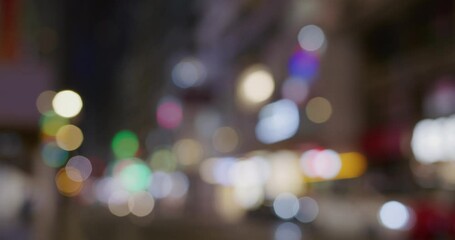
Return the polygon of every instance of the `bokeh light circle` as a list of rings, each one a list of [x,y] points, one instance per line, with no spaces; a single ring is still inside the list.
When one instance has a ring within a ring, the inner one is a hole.
[[[325,41],[325,35],[321,28],[315,25],[309,25],[305,26],[299,31],[298,36],[298,41],[302,49],[309,51],[315,51],[319,49],[324,45]]]
[[[144,191],[140,191],[131,195],[128,200],[128,207],[130,212],[134,215],[140,217],[144,217],[150,214],[155,206],[155,202],[153,196],[148,193]]]
[[[173,150],[180,164],[186,166],[197,164],[202,158],[203,154],[203,150],[202,146],[198,141],[194,139],[187,138],[185,139],[181,139],[176,142],[173,147]]]
[[[50,167],[57,168],[63,166],[66,162],[68,158],[68,152],[62,149],[54,142],[51,142],[44,144],[41,150],[41,156],[45,164],[49,166]]]
[[[156,113],[157,123],[158,123],[160,127],[162,127],[166,129],[174,129],[180,126],[181,123],[183,118],[183,112],[181,104],[176,100],[171,98],[166,98],[160,102],[157,109]]]
[[[58,130],[63,126],[68,124],[69,122],[67,118],[64,118],[52,111],[48,111],[41,116],[40,121],[41,132],[49,136],[55,136]]]
[[[301,166],[303,171],[306,176],[313,178],[331,179],[336,177],[339,173],[342,166],[341,159],[338,153],[334,151],[329,149],[321,150],[314,149],[304,152],[301,157]]]
[[[69,196],[75,196],[79,194],[82,188],[82,182],[74,181],[68,176],[68,173],[65,168],[63,168],[59,170],[60,171],[56,174],[55,181],[58,190],[62,195]],[[75,171],[77,170],[73,170],[71,171]],[[72,173],[75,174],[77,173]]]
[[[130,195],[131,194],[126,191],[122,190],[117,190],[112,193],[109,197],[108,202],[108,207],[111,213],[116,216],[121,217],[126,216],[130,214],[129,201]]]
[[[81,110],[83,106],[83,103],[81,98],[78,93],[75,92],[70,90],[65,90],[58,92],[55,96],[52,101],[52,105],[55,112],[61,116],[63,117],[70,118],[75,116],[78,115]]]
[[[388,201],[380,208],[378,216],[380,223],[385,227],[389,229],[395,230],[399,230],[404,229],[408,226],[411,220],[411,214],[409,209],[403,204],[397,201]]]
[[[123,187],[127,190],[133,192],[137,192],[142,190],[146,190],[150,186],[152,174],[150,168],[146,165],[139,159],[136,159],[132,161],[125,160],[121,162],[126,162],[125,166],[123,166],[118,174],[118,176]]]
[[[36,105],[38,110],[41,114],[45,114],[45,113],[50,111],[53,109],[52,105],[52,101],[56,94],[56,92],[48,90],[41,93],[40,93],[36,101]]]
[[[292,137],[297,133],[299,126],[300,120],[298,107],[295,103],[291,101],[286,99],[282,99],[264,106],[260,111],[259,116],[259,120],[256,126],[255,131],[257,139],[263,143],[268,144],[274,143],[288,139]]]
[[[168,196],[170,198],[177,199],[182,198],[186,195],[188,191],[190,186],[190,182],[188,178],[184,173],[180,172],[174,172],[170,175],[172,179],[172,187],[171,191]]]
[[[241,99],[248,104],[255,104],[263,102],[271,97],[274,91],[275,87],[275,83],[273,78],[271,74],[264,66],[257,65],[247,69],[241,78],[239,85],[238,93]]]
[[[289,219],[295,216],[297,213],[299,209],[299,202],[297,198],[294,194],[288,193],[280,193],[275,199],[273,203],[273,209],[275,213],[279,218],[284,219]]]
[[[176,157],[174,153],[171,149],[170,147],[159,147],[153,151],[148,161],[151,168],[155,171],[159,170],[162,171],[171,172],[175,170],[177,165],[177,162]]]
[[[276,229],[274,235],[274,240],[301,240],[302,238],[302,232],[300,228],[300,227],[293,223],[289,222],[284,222],[279,225]]]
[[[177,64],[174,67],[172,71],[172,79],[175,85],[181,88],[187,88],[197,86],[201,84],[205,79],[207,74],[204,65],[198,60],[194,58],[185,58]]]
[[[57,145],[61,148],[65,150],[70,151],[74,150],[80,147],[83,141],[83,133],[77,126],[69,124],[71,125],[66,125],[62,127],[57,131],[56,135],[56,139]]]
[[[157,199],[161,199],[167,197],[171,193],[173,185],[173,181],[171,175],[165,172],[157,171],[159,172],[154,172],[152,182],[149,188],[149,190],[153,197]]]
[[[309,120],[313,122],[318,124],[323,123],[329,120],[332,114],[332,106],[330,102],[326,99],[322,97],[316,97],[309,100],[306,107],[306,114]]]
[[[137,135],[131,131],[127,130],[123,130],[118,132],[117,132],[113,138],[111,145],[113,151],[115,156],[119,159],[121,159],[135,156],[135,155],[139,148],[139,141]]]
[[[235,150],[239,143],[239,137],[237,132],[234,128],[230,127],[221,127],[216,130],[213,136],[213,140],[212,142],[215,149],[219,152],[223,153],[227,153],[231,152]]]
[[[303,223],[309,223],[314,221],[317,217],[319,213],[319,208],[318,204],[313,198],[307,197],[303,197],[299,199],[299,209],[296,215],[295,216],[296,219]]]
[[[65,167],[68,174],[68,176],[71,180],[81,182],[87,180],[90,176],[92,172],[92,165],[89,159],[83,156],[79,155],[70,158]],[[75,172],[72,170],[77,170],[78,174],[72,174]]]

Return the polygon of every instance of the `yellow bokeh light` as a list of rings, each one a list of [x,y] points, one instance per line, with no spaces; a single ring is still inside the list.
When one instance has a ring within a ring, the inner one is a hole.
[[[246,103],[253,104],[261,103],[265,101],[271,97],[275,88],[274,80],[270,72],[263,66],[259,65],[254,66],[249,68],[242,74],[238,88],[238,94],[242,101]]]
[[[66,118],[70,118],[76,116],[81,111],[83,104],[82,100],[78,93],[75,92],[70,90],[65,90],[57,93],[53,99],[52,104],[53,107],[55,112],[59,115]]]
[[[58,146],[63,149],[67,151],[71,151],[76,149],[79,148],[83,141],[83,136],[82,132],[77,126],[71,125],[65,125],[58,130],[56,136],[56,141]]]
[[[237,204],[234,200],[234,189],[231,187],[218,186],[215,190],[215,199],[214,206],[216,213],[220,215],[224,220],[230,222],[234,222],[238,221],[245,215],[246,211]]]
[[[329,101],[326,99],[322,97],[315,97],[310,100],[307,104],[306,109],[306,114],[309,120],[315,123],[323,123],[329,120],[332,114],[332,107]]]
[[[75,196],[79,194],[81,190],[83,185],[82,182],[74,181],[68,176],[68,171],[64,168],[62,168],[57,174],[55,178],[55,182],[58,190],[62,195],[69,196]],[[71,171],[77,171],[75,169]],[[71,173],[74,174],[76,173]]]
[[[174,152],[177,157],[179,163],[186,166],[191,165],[197,164],[201,159],[203,155],[203,150],[201,144],[197,141],[193,139],[182,139],[178,141],[174,144],[173,150]]]
[[[339,171],[335,177],[329,179],[325,179],[319,176],[311,176],[311,174],[305,175],[305,182],[321,182],[329,180],[335,180],[355,178],[359,177],[365,173],[367,169],[367,162],[366,157],[362,154],[358,152],[347,152],[338,154],[341,163]],[[319,161],[324,159],[321,158],[317,159],[313,159]]]
[[[212,141],[214,148],[218,151],[222,153],[227,153],[231,152],[237,148],[239,142],[239,138],[237,133],[233,128],[229,127],[222,127],[218,129],[214,133],[213,137],[213,141]]]
[[[355,152],[349,152],[347,153],[343,153],[339,154],[342,163],[341,168],[336,178],[337,179],[353,178],[361,176],[366,170],[367,168],[367,164],[365,156],[359,153]]]

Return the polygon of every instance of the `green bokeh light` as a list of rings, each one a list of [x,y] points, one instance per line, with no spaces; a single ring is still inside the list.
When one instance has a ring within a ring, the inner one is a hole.
[[[133,192],[135,192],[148,189],[150,185],[151,181],[151,176],[152,174],[150,168],[143,163],[138,161],[130,164],[124,167],[119,174],[119,176],[121,183],[126,190]]]
[[[124,130],[115,134],[115,135],[112,141],[112,145],[111,146],[115,156],[119,159],[131,157],[134,157],[139,147],[139,143],[138,138],[136,134],[128,130]]]
[[[61,127],[69,123],[69,120],[58,115],[54,112],[53,111],[49,111],[41,116],[40,123],[41,129],[44,134],[51,136],[55,136],[60,127]]]
[[[51,167],[56,168],[63,166],[66,162],[69,156],[68,152],[59,148],[57,144],[53,142],[51,142],[44,145],[41,150],[41,155],[43,160],[45,164]]]

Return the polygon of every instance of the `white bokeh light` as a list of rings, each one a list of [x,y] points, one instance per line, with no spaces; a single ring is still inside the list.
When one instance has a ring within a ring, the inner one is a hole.
[[[171,193],[173,185],[172,178],[168,173],[160,171],[158,171],[153,174],[151,183],[149,188],[149,192],[151,193],[154,198],[159,199],[167,197]]]
[[[207,74],[205,66],[198,60],[194,58],[186,58],[176,64],[172,71],[172,79],[175,85],[181,88],[187,88],[197,86],[201,84],[205,79]]]
[[[240,98],[247,104],[257,104],[263,102],[271,97],[274,91],[275,87],[275,83],[273,78],[270,72],[265,67],[258,65],[248,68],[242,76],[239,85],[238,93]]]
[[[436,162],[455,161],[455,148],[453,147],[455,143],[455,115],[448,118],[426,119],[417,123],[413,131],[411,146],[413,153],[417,161],[426,164],[430,164]]]
[[[314,25],[309,25],[305,26],[299,31],[298,36],[298,41],[302,49],[309,51],[315,51],[321,48],[324,44],[326,40],[325,39],[325,35],[323,31],[318,26]]]
[[[296,134],[298,130],[300,121],[299,112],[297,105],[293,102],[287,99],[283,99],[267,105],[260,110],[259,117],[259,121],[256,126],[255,130],[257,139],[264,143],[269,144],[285,140],[290,138]]]
[[[319,213],[319,207],[317,203],[313,198],[307,197],[303,197],[299,199],[299,208],[298,212],[295,217],[296,217],[296,219],[303,223],[309,223],[315,220],[317,217]]]
[[[401,203],[396,201],[388,201],[380,208],[378,216],[380,223],[385,227],[389,229],[396,230],[402,230],[407,228],[411,222],[411,213],[408,207]]]
[[[300,240],[302,237],[302,232],[300,228],[300,227],[293,223],[289,222],[284,222],[279,225],[276,229],[274,235],[274,240]]]
[[[76,116],[81,111],[83,104],[81,97],[76,92],[69,90],[63,90],[65,91],[61,91],[56,94],[52,101],[52,105],[55,112],[59,115],[66,118],[70,118]]]
[[[292,218],[298,213],[299,207],[299,202],[297,198],[294,194],[288,193],[280,193],[275,199],[273,203],[273,209],[275,213],[279,218],[284,219],[288,219]]]

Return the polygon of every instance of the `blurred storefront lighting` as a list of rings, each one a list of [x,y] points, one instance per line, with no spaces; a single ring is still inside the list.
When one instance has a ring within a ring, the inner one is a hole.
[[[266,195],[268,199],[275,199],[280,193],[287,192],[291,193],[298,196],[306,192],[306,185],[299,166],[299,157],[297,153],[292,151],[286,150],[281,150],[268,155],[269,162],[268,160],[267,171],[270,173],[265,186],[266,190]]]
[[[224,157],[220,158],[211,158],[203,161],[199,168],[199,172],[201,177],[206,183],[213,184],[217,184],[225,186],[232,186],[232,180],[229,173],[230,173],[231,169],[236,163],[237,159],[230,157]]]
[[[338,174],[335,178],[338,179],[342,179],[355,178],[360,176],[364,174],[367,168],[367,164],[366,157],[362,154],[358,152],[348,152],[344,153],[340,153],[339,155],[341,162],[341,166],[340,170]]]
[[[246,210],[238,205],[235,201],[233,195],[234,195],[234,191],[232,187],[219,186],[215,190],[215,202],[214,204],[215,210],[225,221],[230,222],[235,222],[240,220],[246,214]]]
[[[451,161],[455,161],[455,139],[455,115],[447,118],[429,119],[422,120],[417,123],[413,131],[411,142],[411,147],[416,160],[424,164],[428,164],[438,162]]]
[[[337,152],[328,149],[322,150],[313,149],[303,153],[300,160],[301,165],[302,169],[306,176],[312,178],[333,179],[338,175],[342,167],[342,163],[340,158]]]

